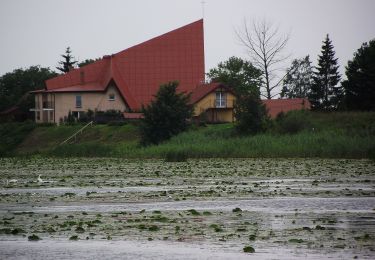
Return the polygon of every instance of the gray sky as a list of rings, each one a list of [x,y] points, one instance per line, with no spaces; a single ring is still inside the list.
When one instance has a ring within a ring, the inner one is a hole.
[[[0,0],[0,76],[17,68],[38,65],[55,69],[62,53],[70,46],[75,57],[81,61],[87,58],[96,58],[108,54],[112,54],[179,27],[202,18],[202,7],[201,0],[54,0]],[[239,44],[234,31],[241,27],[244,19],[263,18],[280,26],[280,33],[290,33],[291,38],[287,47],[287,52],[292,54],[291,58],[299,58],[308,54],[315,65],[325,35],[329,32],[343,74],[345,65],[362,43],[375,38],[375,0],[205,0],[205,13],[204,21],[205,31],[205,51],[206,71],[231,56],[247,58],[244,47]]]

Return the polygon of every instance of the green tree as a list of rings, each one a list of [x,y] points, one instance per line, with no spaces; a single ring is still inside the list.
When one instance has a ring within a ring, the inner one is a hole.
[[[267,114],[267,111],[265,106],[260,99],[259,95],[251,93],[250,94],[241,96],[236,100],[236,104],[234,108],[234,113],[236,120],[235,127],[238,133],[243,134],[256,134],[265,130],[266,130],[267,123],[269,118]]]
[[[78,67],[82,67],[89,64],[96,62],[97,61],[101,59],[99,58],[95,58],[97,59],[87,59],[83,61],[78,63]]]
[[[146,145],[157,144],[170,138],[185,130],[188,126],[187,121],[192,117],[193,111],[193,107],[189,104],[190,96],[183,93],[177,93],[176,90],[178,86],[178,82],[170,82],[160,86],[159,90],[155,96],[155,98],[147,107],[142,109],[144,114],[144,118],[140,126],[141,140],[141,144]]]
[[[281,97],[294,98],[306,98],[310,92],[311,87],[313,83],[313,71],[311,66],[311,62],[308,55],[306,57],[299,59],[293,59],[291,66],[287,71],[286,77],[283,81],[283,86],[281,94]]]
[[[345,102],[348,109],[355,110],[375,110],[375,39],[367,43],[363,43],[361,47],[357,51],[354,55],[353,60],[348,62],[346,69],[346,73],[347,79],[342,84],[345,91]]]
[[[33,90],[45,88],[45,80],[53,77],[57,75],[56,73],[52,71],[48,68],[43,68],[39,66],[32,66],[26,69],[17,69],[12,72],[7,73],[0,77],[0,111],[5,110],[13,106],[17,106],[22,112],[27,114],[30,108],[34,107],[34,99],[33,95],[28,95],[28,92]]]
[[[252,93],[259,93],[259,90],[262,83],[262,72],[256,68],[249,62],[237,57],[232,57],[225,61],[219,63],[217,67],[210,70],[206,75],[213,81],[220,82],[230,86],[237,95],[247,94]]]
[[[211,80],[223,83],[231,87],[236,95],[236,102],[234,106],[234,113],[236,120],[236,130],[241,134],[255,134],[265,129],[265,123],[267,120],[267,112],[263,104],[260,99],[260,88],[262,84],[262,71],[256,68],[249,62],[236,57],[232,57],[227,61],[219,63],[218,67],[210,70],[210,71],[207,75]]]
[[[328,34],[323,42],[321,53],[318,58],[318,65],[316,68],[317,70],[314,74],[314,83],[311,88],[311,92],[309,98],[312,105],[313,109],[320,110],[329,110],[336,109],[342,96],[342,87],[337,85],[341,78],[338,71],[339,66],[337,64],[338,59],[335,56],[335,51],[333,50],[333,46]]]
[[[72,57],[70,47],[67,47],[65,54],[63,54],[60,56],[64,58],[64,60],[58,62],[60,65],[60,67],[57,67],[55,68],[62,72],[65,73],[69,72],[74,66],[77,62],[76,60],[75,62],[73,55]]]

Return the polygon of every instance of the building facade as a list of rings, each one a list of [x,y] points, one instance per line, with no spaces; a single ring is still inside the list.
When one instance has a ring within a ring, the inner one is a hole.
[[[191,92],[205,80],[204,59],[203,19],[192,23],[112,55],[107,55],[97,61],[46,81],[46,88],[35,92],[35,107],[31,109],[35,114],[35,122],[61,123],[70,111],[75,117],[79,118],[80,113],[90,110],[96,111],[117,110],[130,114],[140,112],[142,106],[147,106],[153,98],[161,85],[171,81],[179,81],[178,91],[187,93]]]
[[[103,111],[114,110],[123,112],[124,117],[130,119],[142,118],[141,110],[142,106],[147,106],[154,97],[161,85],[171,81],[179,81],[177,92],[192,93],[191,103],[195,106],[194,117],[207,122],[231,122],[235,120],[233,111],[236,97],[229,87],[219,83],[213,83],[205,84],[203,19],[192,23],[112,55],[107,55],[97,61],[46,81],[46,89],[34,91],[35,97],[35,107],[31,109],[35,114],[35,122],[40,123],[53,123],[60,124],[66,120],[69,112],[77,119],[86,111]],[[309,109],[310,105],[307,100],[301,99],[293,100],[270,100],[264,101],[272,117],[281,112],[285,112],[296,109]]]

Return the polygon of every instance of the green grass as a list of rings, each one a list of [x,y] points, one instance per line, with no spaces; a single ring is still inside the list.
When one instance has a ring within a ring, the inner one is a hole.
[[[0,157],[5,156],[12,156],[15,148],[31,133],[34,129],[35,127],[35,123],[31,122],[26,122],[22,123],[1,123],[0,126]]]
[[[139,138],[137,127],[133,125],[116,126],[98,125],[91,127],[79,136],[76,143],[59,146],[58,144],[81,127],[80,126],[36,127],[15,150],[18,155],[31,154],[39,154],[43,156],[70,157],[114,157],[137,158],[164,158],[168,161],[183,161],[187,158],[239,158],[243,157],[252,158],[266,157],[270,158],[285,157],[296,157],[303,158],[308,157],[331,158],[375,158],[375,112],[350,112],[320,113],[304,111],[289,113],[282,123],[274,120],[267,132],[253,136],[240,136],[236,134],[233,124],[209,125],[205,127],[193,127],[188,131],[180,134],[165,142],[158,145],[143,147],[138,144]],[[12,144],[17,145],[15,140]]]

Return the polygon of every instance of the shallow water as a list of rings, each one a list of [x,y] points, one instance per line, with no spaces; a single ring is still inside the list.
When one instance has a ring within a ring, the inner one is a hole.
[[[14,260],[25,259],[141,259],[182,259],[186,260],[201,259],[261,259],[318,259],[326,259],[327,255],[322,253],[317,250],[301,250],[297,249],[291,250],[281,249],[275,250],[266,248],[258,251],[253,254],[246,254],[238,252],[238,248],[225,248],[218,246],[206,244],[196,245],[197,244],[175,243],[155,241],[150,242],[132,241],[78,241],[74,242],[60,241],[41,241],[36,243],[21,241],[4,241],[0,243],[0,251],[4,259]],[[333,259],[354,258],[352,252],[343,250],[342,252],[330,254],[329,259]],[[368,251],[368,255],[363,255],[363,259],[371,259],[372,254]]]
[[[291,160],[283,159],[193,160],[186,163],[165,163],[157,160],[143,161],[129,161],[110,159],[44,159],[20,160],[0,159],[0,171],[6,179],[16,178],[17,182],[8,184],[0,183],[0,259],[231,259],[350,259],[356,256],[360,259],[375,259],[375,164],[365,160]],[[36,234],[43,239],[35,243],[26,240],[30,234]],[[256,254],[243,253],[243,248],[248,245],[254,246]],[[35,176],[39,172],[47,182],[40,184],[35,181]],[[18,228],[23,230],[13,236],[10,232]],[[72,235],[77,235],[78,241],[68,241]]]
[[[44,206],[16,205],[0,205],[0,212],[25,211],[30,211],[43,213],[76,212],[74,211],[99,212],[134,211],[146,210],[149,211],[157,210],[170,211],[179,211],[193,209],[199,210],[230,211],[237,207],[248,211],[277,214],[282,213],[294,213],[297,209],[299,213],[309,212],[310,213],[325,213],[329,212],[336,213],[344,212],[365,213],[375,213],[374,209],[375,205],[375,197],[339,198],[319,198],[283,197],[281,198],[246,199],[234,200],[224,200],[220,199],[216,200],[192,201],[173,201],[146,203],[138,203],[134,202],[130,203],[79,203],[67,205],[57,205],[54,203]]]

